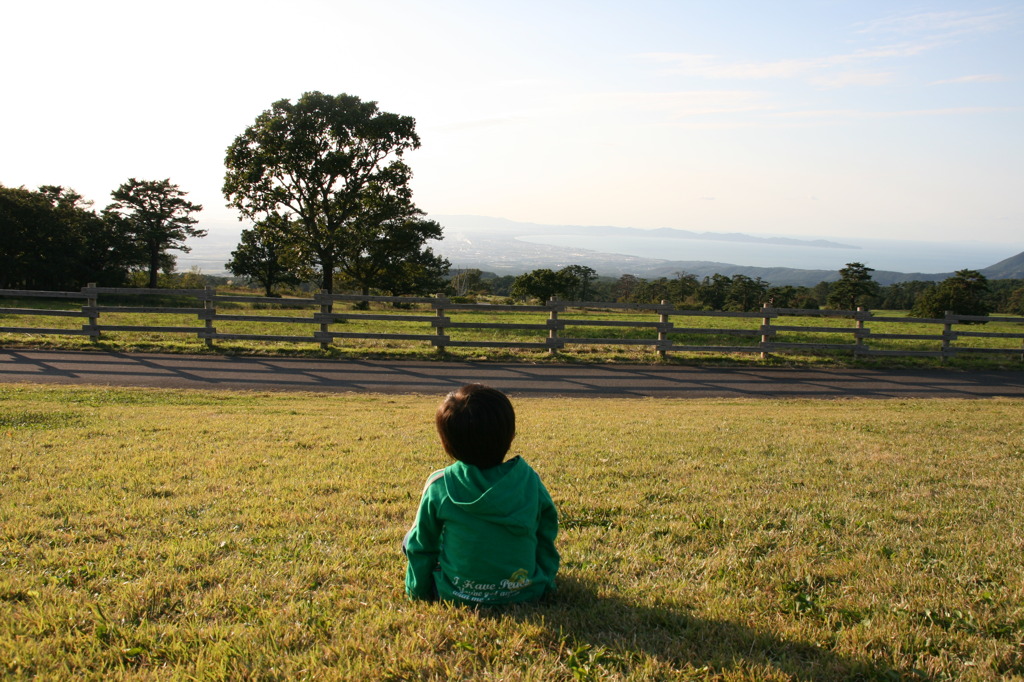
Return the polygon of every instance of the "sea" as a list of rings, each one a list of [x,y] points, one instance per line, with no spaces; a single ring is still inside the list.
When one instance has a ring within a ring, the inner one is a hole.
[[[651,237],[631,235],[588,236],[558,234],[556,226],[549,233],[519,235],[518,240],[532,243],[669,261],[707,261],[757,267],[781,267],[836,271],[851,262],[860,262],[876,270],[906,273],[947,273],[962,269],[980,269],[990,266],[1024,251],[1024,243],[999,243],[972,241],[936,242],[827,237],[820,238],[853,248],[835,248],[718,240]],[[230,223],[210,229],[208,237],[189,241],[193,252],[185,254],[177,253],[179,271],[195,267],[208,274],[227,274],[224,264],[238,244],[240,227]],[[506,234],[514,235],[516,231],[513,225]]]
[[[531,243],[574,248],[584,247],[594,251],[673,261],[707,261],[749,266],[836,270],[851,262],[859,262],[876,270],[909,273],[945,273],[963,269],[980,269],[990,266],[1024,251],[1024,243],[1012,244],[968,241],[952,242],[932,242],[847,238],[825,238],[853,248],[837,248],[698,239],[622,236],[589,236],[549,234],[531,235],[518,238]]]

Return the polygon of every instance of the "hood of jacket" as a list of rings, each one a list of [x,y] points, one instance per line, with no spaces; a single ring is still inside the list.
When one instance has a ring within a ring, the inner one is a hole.
[[[524,534],[535,526],[537,511],[536,501],[539,493],[539,478],[521,457],[516,457],[495,467],[484,469],[458,462],[445,469],[444,479],[449,498],[454,505],[478,518],[495,520],[512,529],[520,529]]]

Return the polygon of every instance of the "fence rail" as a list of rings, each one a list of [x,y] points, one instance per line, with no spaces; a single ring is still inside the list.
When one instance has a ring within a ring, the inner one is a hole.
[[[942,318],[916,318],[875,315],[866,310],[809,310],[765,307],[755,312],[684,310],[666,304],[636,304],[589,301],[581,302],[552,300],[543,305],[482,304],[457,302],[441,295],[433,297],[400,297],[318,293],[311,297],[290,299],[220,294],[214,289],[139,289],[86,286],[77,292],[32,291],[0,289],[0,298],[28,299],[83,300],[80,310],[16,307],[0,307],[0,318],[19,315],[88,319],[80,328],[0,326],[3,334],[88,336],[93,342],[112,332],[139,332],[193,335],[212,348],[219,341],[258,341],[282,343],[315,343],[326,349],[336,341],[365,340],[419,342],[438,348],[504,348],[541,349],[553,354],[570,346],[648,346],[664,357],[667,353],[769,353],[794,352],[809,354],[847,352],[854,356],[954,357],[960,354],[1002,354],[1024,357],[1024,317],[972,316],[948,313]],[[229,328],[238,323],[309,325],[309,334],[271,334],[218,331],[218,322]],[[309,314],[263,315],[229,313],[217,308],[218,304],[276,305],[291,310],[307,308]],[[100,323],[112,316],[126,313],[177,317],[164,324],[128,324]],[[853,326],[807,326],[776,322],[795,317],[846,318]],[[333,310],[337,303],[384,303],[403,308],[390,313]],[[161,297],[156,305],[100,305],[100,297],[131,297],[133,303],[146,296]],[[504,313],[547,314],[547,320],[506,322],[497,321]],[[340,332],[337,327],[354,321],[378,323],[379,329]],[[973,324],[999,322],[1020,328],[1010,331],[975,331]],[[692,326],[709,318],[743,325],[746,318],[756,327]],[[898,327],[906,325],[942,326],[941,331],[923,333]],[[955,344],[969,339],[993,339],[997,347]],[[492,338],[523,331],[532,338]],[[898,348],[886,347],[892,341],[915,342]],[[966,324],[973,325],[971,330],[953,329]],[[195,318],[196,325],[187,325],[188,317]],[[168,297],[180,306],[166,305]],[[584,335],[591,328],[598,336]],[[478,338],[491,331],[491,338]],[[477,337],[463,338],[474,331]]]

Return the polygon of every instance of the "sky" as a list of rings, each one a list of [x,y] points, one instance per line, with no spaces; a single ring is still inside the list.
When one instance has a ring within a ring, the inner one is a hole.
[[[65,185],[104,206],[115,188],[128,179],[170,179],[204,207],[199,226],[225,233],[243,228],[221,194],[225,148],[273,102],[316,90],[376,101],[382,110],[415,117],[422,147],[409,154],[415,201],[427,214],[481,215],[542,224],[602,225],[758,234],[1005,243],[1008,256],[1024,247],[1024,2],[828,0],[638,0],[624,1],[351,0],[205,0],[168,3],[58,0],[5,3],[0,120],[0,183],[9,186]]]

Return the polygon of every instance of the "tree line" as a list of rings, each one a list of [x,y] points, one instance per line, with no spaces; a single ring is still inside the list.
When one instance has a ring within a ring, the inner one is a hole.
[[[134,273],[145,273],[148,286],[156,288],[158,273],[174,271],[175,258],[171,250],[190,251],[185,242],[189,237],[203,237],[207,232],[196,227],[195,214],[202,210],[202,206],[186,201],[184,192],[168,180],[148,181],[131,178],[111,192],[112,202],[101,211],[94,210],[92,202],[73,190],[60,186],[42,186],[37,191],[0,186],[0,255],[5,265],[0,271],[0,288],[56,290],[74,289],[91,282],[104,286],[120,286],[129,282]]]
[[[910,310],[915,317],[940,318],[948,311],[963,315],[987,315],[994,312],[1024,316],[1024,279],[990,280],[975,270],[963,269],[943,281],[910,281],[881,286],[871,278],[872,269],[860,263],[850,263],[838,271],[838,280],[821,282],[813,286],[774,286],[760,278],[752,278],[741,274],[730,276],[715,274],[701,278],[691,273],[679,272],[674,276],[645,279],[628,273],[616,278],[599,276],[589,267],[572,265],[560,270],[538,269],[516,276],[498,276],[475,269],[459,270],[451,277],[446,290],[449,295],[470,297],[487,295],[508,297],[517,300],[545,301],[553,297],[565,300],[654,304],[664,301],[682,309],[740,311],[753,312],[765,305],[781,308],[853,310],[860,306],[872,309]]]

